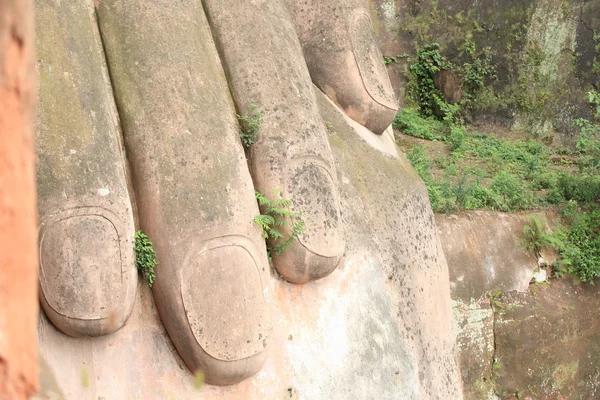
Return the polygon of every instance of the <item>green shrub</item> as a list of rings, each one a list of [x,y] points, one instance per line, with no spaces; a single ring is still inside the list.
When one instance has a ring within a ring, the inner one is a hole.
[[[435,116],[442,117],[445,115],[439,115],[440,104],[444,104],[442,92],[434,86],[434,77],[437,71],[450,70],[454,67],[439,51],[440,47],[439,43],[433,43],[424,46],[418,50],[415,63],[410,66],[410,70],[414,77],[414,81],[409,86],[409,93],[416,103],[421,114],[426,117],[430,117]]]
[[[136,267],[147,281],[150,288],[152,287],[156,277],[155,274],[155,269],[158,264],[157,258],[151,242],[148,237],[140,230],[135,233],[135,244],[134,248],[136,260]]]
[[[556,187],[558,182],[558,173],[551,171],[537,171],[539,172],[530,176],[531,183],[533,189],[537,190],[546,189],[551,189]]]
[[[447,141],[450,146],[451,151],[455,151],[460,149],[463,145],[465,141],[465,138],[467,134],[466,128],[464,126],[456,125],[452,125],[450,129],[450,133],[448,137]]]
[[[579,165],[581,170],[591,169],[596,170],[600,170],[600,125],[596,124],[584,119],[578,119],[574,122],[580,129],[580,135],[576,146],[582,156],[580,156]]]
[[[600,276],[600,208],[594,207],[592,210],[575,215],[572,226],[565,236],[564,245],[558,250],[561,257],[561,265],[565,266],[568,271],[580,277],[583,282],[588,282],[592,284],[594,279]]]
[[[600,200],[600,175],[587,173],[572,175],[563,172],[558,175],[556,186],[549,191],[548,198],[549,202],[556,204],[566,200],[574,200],[586,203],[593,203]]]
[[[558,248],[562,247],[562,240],[557,236],[547,232],[544,226],[548,223],[545,218],[537,215],[531,215],[526,218],[526,223],[523,228],[523,234],[522,241],[525,248],[533,253],[536,257],[540,257],[540,249],[547,247]]]
[[[409,108],[404,108],[401,112],[396,115],[392,124],[394,129],[401,130],[404,134],[418,138],[433,140],[437,140],[441,139],[445,128],[443,124],[439,121],[431,118],[424,118],[416,110]]]
[[[525,193],[525,188],[521,182],[516,177],[505,170],[502,170],[497,176],[491,184],[490,189],[497,194],[497,205],[499,210],[507,212],[519,209],[523,209],[527,208]]]
[[[419,175],[427,184],[431,179],[431,160],[427,153],[427,148],[424,146],[415,146],[411,151],[407,153],[407,157],[413,167]]]

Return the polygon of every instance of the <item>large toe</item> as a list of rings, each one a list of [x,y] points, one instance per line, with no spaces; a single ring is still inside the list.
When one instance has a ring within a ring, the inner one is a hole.
[[[36,38],[39,81],[39,102],[36,127],[37,177],[38,206],[40,219],[40,299],[43,308],[52,322],[65,333],[75,336],[96,336],[114,332],[124,324],[132,309],[137,285],[137,273],[134,262],[133,247],[134,224],[118,128],[115,123],[118,118],[107,74],[100,38],[94,21],[90,16],[90,5],[84,2],[70,2],[38,1],[36,5],[36,26],[44,30]]]
[[[287,1],[293,16],[308,68],[314,83],[353,119],[377,134],[382,134],[391,123],[398,109],[397,103],[387,71],[383,62],[383,58],[373,36],[373,29],[367,6],[360,0],[341,0],[330,2],[323,2],[319,0],[307,0],[303,1]]]
[[[165,325],[180,354],[191,371],[204,371],[207,383],[218,385],[228,385],[237,383],[257,373],[263,365],[267,355],[266,350],[271,331],[269,314],[263,293],[263,284],[259,268],[261,256],[249,239],[235,235],[231,235],[193,244],[177,280],[174,275],[158,274],[154,291],[155,299]]]

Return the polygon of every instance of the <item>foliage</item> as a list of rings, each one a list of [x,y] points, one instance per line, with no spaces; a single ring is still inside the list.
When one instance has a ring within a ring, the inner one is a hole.
[[[580,128],[580,135],[576,146],[582,156],[582,168],[590,167],[596,170],[600,169],[600,125],[596,124],[584,119],[577,119],[575,122],[576,126]]]
[[[425,45],[418,50],[415,62],[409,66],[409,70],[411,74],[408,85],[409,94],[418,107],[418,112],[425,117],[435,117],[449,124],[461,121],[461,113],[470,106],[477,94],[484,88],[486,79],[494,74],[495,68],[491,61],[489,48],[478,51],[474,42],[468,38],[465,42],[462,50],[467,56],[467,60],[460,65],[456,65],[447,60],[440,52],[440,46],[437,42]],[[436,74],[442,71],[454,71],[462,78],[462,85],[463,99],[460,104],[451,104],[446,101],[443,94],[435,85],[434,78]]]
[[[527,208],[526,204],[526,200],[524,197],[525,192],[523,183],[517,177],[506,170],[502,170],[493,181],[490,187],[490,189],[498,195],[498,208],[502,211],[511,211],[520,208]]]
[[[434,77],[437,72],[447,70],[451,70],[455,67],[439,52],[440,46],[438,43],[432,43],[422,47],[417,53],[416,60],[409,68],[414,77],[414,83],[409,86],[409,93],[416,102],[420,113],[426,117],[439,116],[441,111],[440,106],[446,105],[441,91],[435,87],[434,81]],[[441,114],[442,117],[446,114]]]
[[[151,288],[155,280],[155,269],[158,264],[157,258],[151,242],[146,234],[145,234],[140,230],[135,233],[135,247],[134,247],[136,258],[136,266],[148,283],[148,286]]]
[[[484,88],[486,79],[495,73],[496,67],[492,64],[489,47],[484,48],[482,51],[478,52],[475,43],[469,39],[464,42],[463,49],[469,57],[468,61],[464,62],[460,69],[462,77],[464,83],[463,88],[463,94],[465,98],[462,105],[466,105],[472,101],[480,90]]]
[[[247,148],[258,141],[259,137],[259,133],[260,127],[262,123],[263,112],[258,110],[258,106],[252,104],[248,107],[249,115],[237,115],[240,125],[240,137],[245,148]]]
[[[550,186],[555,187],[559,175],[548,167],[550,151],[540,143],[531,140],[507,141],[488,134],[469,132],[464,126],[455,124],[441,124],[445,129],[444,133],[419,132],[415,129],[404,129],[404,131],[420,137],[429,138],[434,137],[446,142],[450,151],[450,157],[439,156],[433,160],[429,157],[426,147],[415,146],[408,154],[409,160],[425,182],[429,192],[433,209],[437,212],[450,212],[466,209],[486,208],[495,210],[510,211],[529,209],[547,201],[543,198],[546,189]],[[428,125],[422,122],[419,129],[428,129]],[[443,176],[437,173],[433,175],[433,170],[442,172]]]
[[[546,232],[545,225],[548,223],[545,217],[533,214],[526,218],[526,223],[523,228],[523,232],[522,241],[525,248],[539,258],[541,249],[550,247],[554,248],[562,246],[562,240],[556,235]]]
[[[300,235],[305,232],[305,226],[303,221],[301,215],[290,210],[292,206],[292,201],[281,197],[276,191],[271,192],[273,200],[255,190],[255,196],[262,210],[262,214],[255,217],[253,221],[262,228],[264,238],[270,240],[267,248],[270,257],[277,256],[289,248]],[[287,237],[280,231],[285,229],[288,228],[290,233]]]
[[[384,64],[387,65],[392,64],[397,62],[398,57],[390,56],[383,56]]]
[[[595,90],[591,90],[588,94],[588,101],[592,109],[594,119],[600,120],[600,93]]]
[[[584,282],[588,282],[592,285],[594,279],[600,276],[600,208],[597,206],[592,206],[583,212],[576,212],[571,216],[572,222],[570,227],[565,231],[558,231],[554,235],[562,241],[561,245],[557,247],[560,257],[557,267],[577,276]]]
[[[450,154],[430,155],[427,146],[414,146],[407,154],[408,159],[425,183],[433,211],[444,213],[481,208],[511,212],[556,204],[563,208],[562,215],[563,227],[547,233],[544,228],[545,219],[535,216],[529,217],[523,231],[523,245],[538,256],[542,247],[554,247],[561,258],[552,266],[556,277],[568,272],[579,277],[582,281],[593,283],[593,279],[600,276],[600,148],[600,125],[586,120],[577,120],[581,133],[576,150],[553,149],[536,140],[507,140],[488,134],[469,132],[463,125],[421,116],[415,109],[404,109],[395,122],[394,127],[409,135],[421,138],[446,142]],[[559,153],[565,156],[551,159],[551,155]]]
[[[399,130],[408,135],[419,138],[431,140],[442,139],[442,135],[446,127],[438,120],[431,118],[423,118],[416,110],[409,108],[404,108],[394,119],[393,124],[393,128]]]

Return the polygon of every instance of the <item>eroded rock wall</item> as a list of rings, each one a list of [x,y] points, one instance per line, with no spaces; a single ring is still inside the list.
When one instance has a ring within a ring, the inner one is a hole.
[[[491,122],[521,129],[540,135],[549,135],[560,132],[556,139],[564,144],[573,144],[578,131],[572,123],[577,118],[590,118],[590,112],[586,92],[597,89],[600,76],[600,1],[596,0],[523,0],[488,0],[482,1],[462,0],[458,1],[371,0],[371,9],[380,46],[384,56],[415,55],[417,49],[424,45],[436,42],[441,45],[441,53],[457,65],[469,59],[463,45],[467,41],[473,42],[479,51],[488,46],[492,64],[496,64],[496,73],[486,80],[486,87],[477,98],[471,113],[475,121],[483,123]],[[397,62],[387,66],[399,99],[406,99],[407,58],[399,58]]]
[[[448,259],[454,312],[454,326],[465,399],[597,399],[600,382],[597,365],[600,355],[597,308],[600,297],[595,286],[578,283],[570,277],[539,284],[529,283],[539,261],[524,249],[520,239],[526,216],[484,211],[475,211],[449,216],[437,215],[436,219],[444,251]],[[551,254],[544,250],[544,256],[549,258]]]

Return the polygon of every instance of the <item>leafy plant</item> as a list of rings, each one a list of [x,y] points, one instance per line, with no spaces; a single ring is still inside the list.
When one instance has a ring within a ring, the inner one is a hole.
[[[434,77],[437,72],[447,70],[451,70],[455,67],[440,53],[440,45],[437,43],[432,43],[422,47],[417,53],[416,61],[410,66],[410,70],[415,79],[413,83],[409,85],[409,93],[416,102],[420,113],[426,117],[436,116],[440,114],[440,106],[446,105],[442,92],[436,88],[434,81]]]
[[[561,257],[559,261],[561,266],[571,273],[575,274],[584,282],[594,284],[593,280],[600,276],[600,208],[596,206],[592,206],[592,208],[586,212],[578,213],[573,216],[573,222],[571,228],[565,233],[563,233],[564,243],[558,250]]]
[[[525,208],[526,206],[525,190],[523,184],[518,179],[518,178],[511,174],[506,170],[502,170],[493,181],[490,187],[491,190],[497,193],[499,198],[498,204],[500,211],[512,211],[519,208]]]
[[[240,137],[245,148],[247,148],[258,141],[259,137],[259,133],[260,127],[262,123],[263,112],[258,110],[258,106],[252,104],[248,107],[249,115],[242,115],[236,114],[240,124]]]
[[[135,247],[134,247],[136,258],[136,266],[148,283],[148,286],[151,288],[155,280],[155,269],[158,264],[157,258],[151,242],[146,234],[145,234],[140,230],[135,233]]]
[[[255,196],[262,210],[262,214],[255,217],[253,221],[263,229],[263,237],[269,241],[267,247],[268,252],[270,257],[277,256],[289,248],[300,235],[305,232],[305,225],[301,215],[290,210],[292,204],[291,200],[283,198],[275,191],[272,192],[273,200],[255,190]],[[279,230],[290,230],[287,237]]]
[[[392,64],[397,62],[398,57],[390,56],[383,56],[385,66],[386,65]]]
[[[563,243],[558,236],[547,232],[544,226],[547,222],[545,218],[534,214],[527,217],[526,222],[523,228],[523,232],[522,241],[526,249],[532,252],[535,256],[539,258],[541,249],[546,247],[561,248]]]
[[[415,110],[411,108],[404,108],[401,112],[396,115],[392,124],[394,129],[397,129],[408,135],[419,138],[431,140],[442,139],[442,135],[444,131],[445,127],[440,121],[432,118],[424,118]]]
[[[463,45],[463,49],[469,57],[468,61],[464,62],[460,69],[463,81],[463,94],[465,98],[462,105],[466,105],[475,98],[476,95],[485,85],[486,78],[494,74],[496,67],[492,64],[490,54],[490,48],[485,48],[478,53],[475,43],[468,38]]]
[[[600,93],[595,90],[591,90],[588,94],[588,101],[591,107],[592,107],[593,113],[594,118],[600,120]]]

